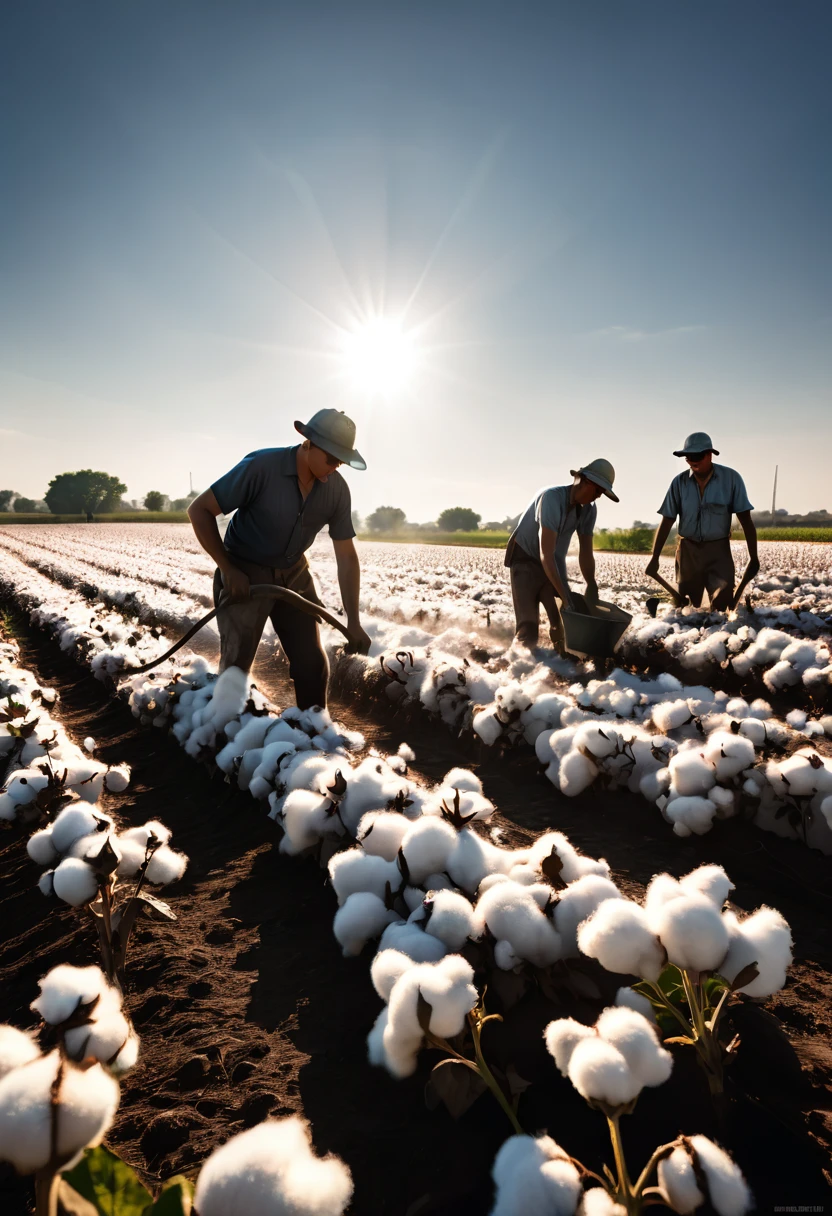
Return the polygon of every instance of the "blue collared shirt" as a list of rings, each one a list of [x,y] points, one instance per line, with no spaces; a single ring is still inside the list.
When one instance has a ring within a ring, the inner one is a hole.
[[[594,503],[581,506],[579,513],[577,505],[570,502],[572,485],[542,488],[535,496],[522,516],[512,535],[517,544],[530,556],[540,558],[539,542],[540,528],[546,527],[558,533],[555,549],[555,558],[563,580],[566,580],[565,560],[571,540],[576,531],[580,535],[589,535],[593,533],[597,516],[597,508]]]
[[[680,537],[700,542],[718,540],[730,536],[732,515],[754,509],[748,499],[742,477],[734,469],[714,463],[712,475],[701,494],[694,473],[688,469],[673,479],[664,501],[659,509],[659,514],[670,519],[679,518],[678,530]]]
[[[333,470],[325,483],[315,482],[304,501],[298,482],[296,461],[298,445],[291,447],[261,449],[249,454],[211,487],[223,514],[235,513],[228,526],[224,541],[225,549],[242,560],[286,570],[296,563],[327,523],[332,540],[350,539],[355,536],[351,518],[351,500],[349,488],[339,472]]]

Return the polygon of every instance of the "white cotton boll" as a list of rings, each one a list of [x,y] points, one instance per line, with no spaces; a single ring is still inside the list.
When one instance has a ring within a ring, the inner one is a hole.
[[[610,726],[602,727],[600,724],[590,722],[582,724],[575,733],[574,742],[574,748],[579,750],[583,749],[589,751],[594,758],[601,759],[610,756],[616,751],[621,739],[620,733]]]
[[[778,793],[786,789],[791,796],[804,796],[816,793],[832,793],[832,770],[823,765],[815,768],[810,758],[814,755],[813,749],[802,749],[780,763],[770,763],[766,771],[767,777]]]
[[[359,955],[368,939],[380,937],[389,922],[399,919],[395,913],[387,909],[383,901],[371,892],[357,892],[348,897],[335,915],[333,928],[336,939],[341,946],[345,957]]]
[[[120,994],[112,988],[105,987],[92,1013],[93,1021],[89,1024],[67,1030],[64,1039],[68,1056],[78,1062],[91,1056],[102,1063],[108,1063],[120,1055],[130,1039],[130,1025],[122,1012]]]
[[[721,1148],[702,1135],[694,1135],[689,1138],[696,1155],[699,1167],[705,1175],[712,1205],[718,1216],[742,1216],[753,1208],[753,1198],[740,1169]],[[686,1216],[706,1201],[697,1183],[696,1171],[687,1150],[680,1146],[658,1164],[658,1184],[667,1195],[674,1211]]]
[[[739,989],[750,997],[760,998],[770,996],[785,986],[787,970],[792,961],[792,940],[789,925],[778,910],[762,906],[741,922],[732,913],[726,912],[723,917],[729,934],[729,948],[718,970],[731,983],[743,968],[752,963],[756,964],[760,976]]]
[[[40,1057],[41,1053],[39,1048],[31,1035],[10,1025],[0,1025],[0,1079],[16,1068],[23,1066]]]
[[[64,808],[55,819],[52,825],[52,844],[58,854],[66,853],[75,841],[91,833],[112,825],[112,819],[93,808],[87,806],[75,805]]]
[[[17,807],[23,807],[31,803],[36,797],[38,792],[47,786],[47,777],[42,774],[35,769],[20,770],[8,781],[7,790],[8,795]]]
[[[388,883],[395,894],[402,885],[402,877],[397,864],[366,853],[361,848],[353,848],[336,854],[330,860],[328,866],[329,876],[341,906],[352,893],[364,891],[371,891],[380,898],[384,898],[386,887]]]
[[[624,1206],[616,1202],[605,1189],[598,1187],[593,1187],[583,1195],[582,1201],[577,1210],[577,1216],[626,1216],[626,1210]]]
[[[54,893],[54,870],[46,870],[40,877],[38,881],[38,888],[44,896],[51,897]]]
[[[294,789],[286,797],[282,806],[282,823],[285,834],[280,844],[280,852],[294,855],[314,846],[325,835],[340,835],[344,830],[335,814],[331,800],[312,790]]]
[[[786,687],[793,686],[801,682],[800,672],[785,661],[780,660],[763,673],[763,680],[767,688],[772,692],[776,692]]]
[[[424,910],[423,905],[425,897],[425,892],[421,887],[406,886],[401,893],[402,898],[408,910],[409,915],[409,919],[414,919],[421,920],[424,914]],[[419,915],[414,917],[414,916],[418,911]]]
[[[201,1169],[194,1195],[194,1208],[203,1216],[291,1216],[342,1216],[352,1197],[353,1185],[349,1169],[338,1156],[317,1157],[312,1148],[309,1125],[297,1115],[278,1120],[268,1120],[235,1136],[211,1155]]]
[[[544,1038],[548,1052],[552,1056],[559,1071],[566,1077],[573,1053],[578,1043],[587,1038],[595,1037],[594,1029],[571,1018],[562,1018],[551,1022],[545,1027]]]
[[[90,754],[93,754],[96,748],[96,744],[94,738],[90,737],[86,737],[83,744],[85,750]]]
[[[429,873],[445,871],[449,858],[456,848],[458,835],[455,828],[443,820],[430,816],[421,819],[412,824],[403,839],[401,847],[406,860],[411,880],[415,885],[420,885]]]
[[[52,840],[52,833],[51,826],[34,833],[27,842],[27,852],[30,858],[37,864],[45,867],[54,865],[60,855],[54,847]]]
[[[40,995],[29,1007],[41,1016],[49,1025],[57,1025],[67,1020],[80,1005],[87,1005],[107,991],[108,983],[101,969],[96,966],[76,967],[65,963],[52,968],[39,982]]]
[[[121,858],[121,853],[116,834],[111,832],[94,832],[89,835],[80,838],[73,843],[66,856],[73,858],[78,858],[93,863],[104,848],[111,848],[117,859]]]
[[[98,892],[98,885],[96,876],[92,869],[85,861],[75,858],[64,858],[52,873],[52,885],[54,893],[70,906],[78,906],[94,901]]]
[[[391,950],[402,953],[417,963],[434,962],[444,957],[447,952],[445,945],[437,938],[427,933],[417,924],[405,922],[396,922],[387,926],[382,935],[379,945],[379,952]]]
[[[456,767],[448,772],[443,779],[442,786],[451,789],[457,789],[482,794],[483,790],[482,781],[474,773],[467,769]]]
[[[570,797],[577,796],[590,786],[597,776],[599,771],[598,767],[589,759],[580,752],[571,750],[561,761],[559,769],[559,787],[562,793]]]
[[[753,742],[745,737],[722,731],[715,731],[707,739],[704,750],[705,757],[715,770],[717,780],[724,781],[732,778],[755,763],[756,756]]]
[[[0,1160],[7,1160],[22,1174],[34,1173],[47,1165],[51,1157],[52,1093],[61,1063],[60,1053],[56,1050],[8,1073],[0,1082]],[[119,1100],[119,1085],[100,1064],[82,1070],[65,1061],[58,1097],[59,1109],[57,1117],[57,1152],[67,1170],[77,1163],[84,1149],[99,1144],[112,1122]]]
[[[828,826],[832,829],[832,795],[823,799],[820,804],[820,810],[824,817]]]
[[[664,949],[649,925],[647,915],[641,906],[629,900],[605,900],[590,918],[578,928],[578,946],[583,953],[598,960],[606,970],[616,973],[637,975],[651,981],[657,980],[666,960]]]
[[[410,821],[398,812],[374,811],[363,815],[358,825],[357,840],[368,854],[379,856],[388,861],[395,861],[404,838],[411,826]]]
[[[19,808],[17,802],[14,801],[8,792],[0,793],[0,820],[7,821],[12,821],[16,818]]]
[[[248,698],[249,678],[247,673],[236,667],[228,667],[218,678],[212,687],[212,696],[204,712],[203,723],[211,725],[214,730],[221,730],[233,719],[241,714]]]
[[[498,941],[507,940],[518,958],[527,960],[540,967],[545,967],[563,957],[563,944],[559,934],[534,897],[533,889],[509,882],[495,885],[481,895],[477,904],[477,915]]]
[[[714,770],[701,751],[691,749],[677,752],[670,758],[669,765],[671,783],[680,796],[686,797],[705,794],[715,783],[716,778]]]
[[[683,893],[693,894],[698,893],[709,899],[717,908],[721,910],[731,891],[735,889],[735,885],[731,882],[722,866],[715,864],[705,864],[692,871],[679,880],[679,887]]]
[[[663,905],[673,899],[679,898],[686,893],[679,880],[666,873],[661,873],[653,876],[647,887],[644,902],[644,909],[648,917],[649,922]]]
[[[554,924],[561,937],[565,958],[578,954],[577,933],[579,925],[591,915],[604,900],[624,898],[612,880],[595,874],[589,874],[571,883],[560,893],[554,914]]]
[[[664,815],[673,826],[674,833],[682,838],[693,834],[701,835],[710,830],[718,807],[711,799],[697,796],[683,796],[669,801],[664,809]]]
[[[796,731],[801,731],[805,728],[808,716],[805,711],[798,709],[794,709],[785,715],[785,720],[790,727]]]
[[[596,1023],[596,1032],[623,1055],[632,1074],[641,1086],[656,1086],[666,1082],[672,1070],[672,1056],[660,1045],[654,1021],[646,1018],[639,1012],[625,1006],[610,1006],[602,1012]]]
[[[651,802],[656,802],[660,796],[667,793],[671,780],[669,767],[662,767],[652,772],[644,774],[639,780],[639,791],[645,799]]]
[[[486,746],[492,746],[503,732],[503,724],[497,715],[497,710],[495,706],[491,705],[474,714],[472,721],[472,729]]]
[[[545,731],[535,737],[534,745],[536,756],[539,763],[544,766],[548,766],[554,760],[554,752],[551,745],[551,738],[555,731]]]
[[[478,938],[481,933],[480,922],[471,903],[465,896],[450,890],[432,891],[425,903],[425,908],[430,908],[430,914],[425,927],[426,932],[439,939],[452,951],[459,951],[469,938]]]
[[[736,800],[734,791],[720,786],[714,786],[709,792],[709,799],[716,805],[721,817],[729,817],[733,816],[735,810]]]
[[[561,879],[568,884],[587,874],[597,874],[603,877],[609,877],[610,869],[608,863],[602,859],[594,859],[580,854],[567,838],[561,832],[547,832],[538,837],[528,851],[528,864],[539,872],[542,862],[551,855],[554,849],[562,864]]]
[[[585,1099],[604,1102],[614,1107],[628,1103],[638,1096],[642,1086],[618,1048],[596,1035],[580,1040],[572,1053],[568,1068],[568,1076],[573,1085]]]
[[[384,1043],[384,1037],[389,1021],[389,1013],[386,1004],[377,1017],[367,1037],[368,1060],[373,1067],[385,1067],[386,1059]],[[389,993],[385,999],[389,999]]]
[[[504,1142],[496,1156],[492,1170],[496,1190],[494,1203],[490,1216],[574,1216],[581,1194],[581,1180],[578,1171],[555,1141],[543,1134],[535,1138],[524,1135],[514,1135]]]
[[[121,793],[128,787],[130,780],[131,772],[130,765],[123,764],[109,769],[104,778],[104,783],[107,790],[112,793]]]
[[[718,968],[728,949],[728,930],[718,909],[710,899],[697,894],[684,896],[664,904],[650,919],[651,927],[660,939],[667,953],[669,961],[681,969],[697,972]]]
[[[767,735],[765,724],[759,719],[752,717],[741,720],[739,731],[740,735],[749,739],[755,748],[764,746]]]
[[[397,949],[385,949],[379,951],[375,956],[371,965],[371,980],[376,991],[383,1001],[387,1002],[395,982],[408,970],[415,965],[414,960]]]
[[[473,967],[459,954],[449,954],[436,963],[426,964],[419,968],[420,976],[419,985],[421,993],[430,1005],[432,1010],[429,1026],[431,1032],[443,1038],[451,1038],[463,1029],[467,1013],[476,1006],[479,1000],[479,995],[473,982],[474,976]]]
[[[416,760],[416,755],[413,749],[406,742],[402,742],[397,750],[397,755],[401,758],[408,764],[412,764]]]
[[[513,851],[500,849],[470,829],[465,829],[457,834],[456,844],[446,863],[445,869],[456,886],[469,893],[476,892],[485,876],[492,873],[506,873],[514,863],[515,855]]]
[[[628,1008],[634,1010],[651,1023],[655,1023],[656,1019],[655,1011],[649,999],[628,986],[623,986],[616,991],[615,1006]]]
[[[147,882],[156,885],[166,885],[183,877],[188,864],[188,858],[184,853],[176,852],[165,845],[163,845],[152,854],[146,872]]]
[[[692,716],[687,700],[676,700],[658,703],[652,707],[652,720],[656,727],[662,734],[666,734],[670,731],[674,730],[690,721]]]

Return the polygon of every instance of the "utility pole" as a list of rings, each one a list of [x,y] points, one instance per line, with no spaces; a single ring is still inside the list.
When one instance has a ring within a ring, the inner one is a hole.
[[[193,495],[194,493],[193,483],[192,472],[189,472],[190,486],[190,494]]]
[[[779,466],[776,465],[775,470],[773,487],[772,498],[771,512],[772,526],[774,523],[776,503],[777,481]]]

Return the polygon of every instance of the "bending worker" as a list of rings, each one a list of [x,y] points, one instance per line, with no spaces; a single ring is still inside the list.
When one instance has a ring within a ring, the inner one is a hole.
[[[507,545],[505,565],[509,567],[518,641],[531,649],[538,644],[540,605],[544,605],[550,624],[550,638],[556,649],[562,651],[564,644],[563,624],[557,600],[569,609],[576,606],[568,583],[565,558],[573,535],[577,530],[579,541],[579,566],[586,583],[586,599],[591,602],[598,600],[592,539],[597,515],[595,500],[603,494],[615,502],[619,501],[612,488],[615,476],[614,468],[607,460],[599,459],[571,473],[573,484],[546,488],[538,492],[522,516]]]
[[[645,572],[652,576],[659,572],[659,558],[675,519],[679,518],[676,557],[676,574],[679,593],[698,608],[707,589],[711,608],[718,610],[730,608],[734,595],[735,573],[730,544],[732,515],[736,514],[745,535],[752,577],[759,571],[756,529],[751,517],[752,506],[748,499],[742,477],[733,469],[713,462],[713,455],[719,455],[707,433],[697,432],[688,436],[682,449],[672,454],[687,461],[688,469],[675,477],[659,510],[662,520],[654,536],[653,553]]]
[[[270,618],[289,663],[299,709],[326,705],[329,665],[321,644],[318,621],[284,602],[249,598],[250,585],[268,583],[286,587],[314,603],[320,603],[305,554],[323,527],[328,525],[335,552],[340,589],[350,637],[357,649],[368,649],[370,640],[361,625],[359,614],[360,567],[353,540],[350,491],[338,469],[342,464],[363,471],[367,465],[354,447],[356,426],[345,414],[334,409],[322,409],[306,424],[295,421],[295,428],[305,438],[301,445],[262,449],[251,453],[192,502],[188,512],[197,540],[217,564],[213,590],[215,605],[227,601],[216,613],[221,642],[220,672],[234,665],[248,672],[254,659],[266,620]],[[222,541],[215,517],[235,511]]]

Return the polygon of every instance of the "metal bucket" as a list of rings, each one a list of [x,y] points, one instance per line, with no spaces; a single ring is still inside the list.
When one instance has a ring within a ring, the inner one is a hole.
[[[613,604],[599,600],[595,605],[589,606],[583,596],[573,594],[573,599],[582,611],[574,611],[562,608],[561,613],[564,626],[565,648],[569,653],[581,658],[605,658],[613,656],[633,616]]]

